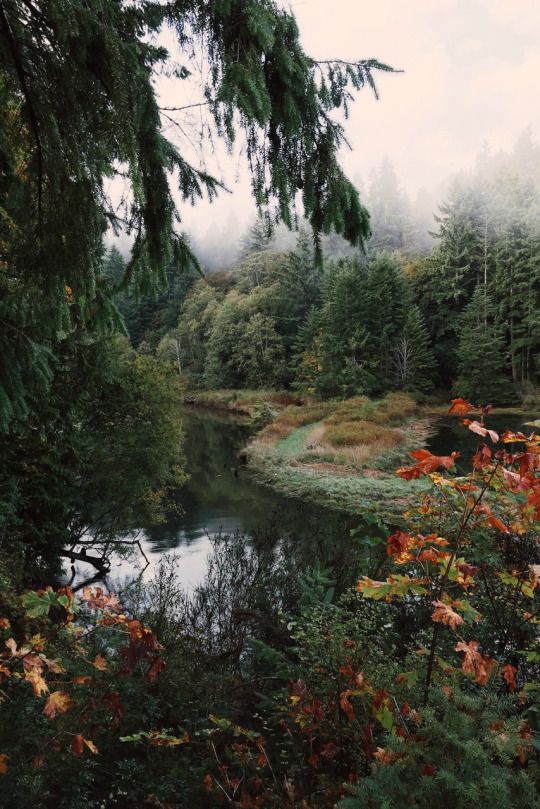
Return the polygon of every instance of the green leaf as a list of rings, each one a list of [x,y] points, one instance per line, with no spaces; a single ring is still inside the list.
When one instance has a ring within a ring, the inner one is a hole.
[[[402,672],[398,674],[399,681],[403,683],[409,688],[413,686],[417,683],[418,679],[418,672],[413,670],[408,672]]]
[[[51,607],[56,606],[60,603],[56,594],[50,587],[41,593],[34,591],[30,591],[21,595],[21,601],[28,617],[34,618],[47,616]]]
[[[385,704],[382,708],[377,714],[377,718],[385,730],[390,731],[394,724],[394,717],[392,711],[391,712]]]

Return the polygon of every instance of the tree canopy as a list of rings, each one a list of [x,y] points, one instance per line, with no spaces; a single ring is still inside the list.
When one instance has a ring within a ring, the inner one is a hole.
[[[54,0],[46,3],[29,0],[5,0],[0,10],[0,145],[1,185],[0,212],[0,341],[4,362],[0,411],[4,428],[13,415],[23,415],[40,367],[42,384],[50,373],[47,350],[60,332],[110,322],[117,316],[108,296],[108,284],[100,273],[103,237],[108,228],[127,233],[133,240],[132,256],[121,284],[133,283],[143,291],[164,283],[168,265],[183,269],[196,261],[180,229],[181,215],[175,200],[174,183],[183,202],[192,203],[205,194],[213,198],[221,184],[201,168],[188,163],[179,147],[164,135],[154,80],[164,69],[182,82],[191,74],[188,66],[175,64],[158,37],[165,28],[172,30],[186,62],[201,49],[210,70],[203,97],[219,136],[231,144],[238,129],[245,134],[255,200],[275,220],[291,225],[298,193],[316,237],[333,229],[358,246],[369,234],[369,216],[339,165],[337,153],[343,141],[343,129],[331,113],[346,113],[353,93],[368,84],[375,92],[374,71],[391,69],[375,60],[314,62],[303,50],[294,17],[271,0],[226,0],[129,3],[115,0]],[[120,204],[114,204],[107,189],[112,178],[121,178],[126,188]]]

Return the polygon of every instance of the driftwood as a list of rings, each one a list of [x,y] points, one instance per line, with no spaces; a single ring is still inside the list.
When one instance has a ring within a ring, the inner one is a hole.
[[[106,559],[89,555],[84,550],[81,552],[77,552],[70,550],[63,550],[60,555],[69,559],[72,561],[82,561],[88,563],[101,573],[108,573],[110,570],[110,565]]]

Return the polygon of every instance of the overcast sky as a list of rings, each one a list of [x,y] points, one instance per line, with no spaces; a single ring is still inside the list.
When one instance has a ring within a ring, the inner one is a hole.
[[[536,139],[540,136],[540,0],[376,0],[370,3],[359,0],[292,0],[290,5],[297,18],[305,50],[315,58],[337,57],[347,59],[375,57],[405,71],[399,75],[381,75],[379,80],[380,100],[375,102],[368,90],[363,91],[354,105],[346,129],[353,151],[343,153],[343,162],[350,177],[368,178],[371,169],[388,156],[408,192],[413,197],[420,188],[436,189],[441,181],[458,171],[470,168],[486,141],[493,149],[509,149],[525,127],[530,126]],[[237,157],[229,161],[221,158],[219,171],[235,193],[210,207],[203,205],[185,213],[184,226],[201,232],[234,216],[244,222],[252,215],[247,193],[247,178]]]

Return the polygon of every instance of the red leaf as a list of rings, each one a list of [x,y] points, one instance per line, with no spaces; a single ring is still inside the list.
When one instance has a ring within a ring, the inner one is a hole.
[[[152,662],[147,671],[146,675],[146,679],[151,683],[155,682],[159,674],[163,669],[167,665],[164,659],[160,657],[156,657]]]
[[[521,432],[515,433],[511,431],[507,431],[501,435],[501,440],[505,443],[513,443],[527,441],[527,437]]]
[[[448,412],[460,416],[466,416],[467,414],[475,409],[473,405],[466,400],[462,398],[456,398],[451,400],[451,406]]]
[[[509,690],[513,692],[516,690],[515,674],[517,673],[517,668],[511,665],[512,664],[508,664],[503,667],[503,677],[508,686]]]
[[[488,521],[491,526],[497,530],[502,533],[506,533],[506,534],[510,533],[509,528],[499,519],[493,515],[488,516]]]
[[[203,782],[207,791],[212,791],[213,785],[213,778],[211,774],[207,774],[203,780]]]
[[[471,431],[483,437],[489,436],[494,444],[499,441],[499,436],[497,432],[488,429],[483,426],[480,422],[476,421],[471,421],[466,419],[462,422],[468,426]]]
[[[413,458],[419,462],[411,467],[407,467],[398,469],[396,474],[406,480],[418,479],[422,475],[428,475],[435,471],[441,467],[448,470],[455,464],[455,460],[459,457],[459,453],[454,452],[449,456],[436,456],[424,449],[420,449],[410,453]]]
[[[343,711],[349,720],[350,721],[354,720],[354,711],[352,706],[349,700],[349,696],[353,693],[351,690],[347,690],[340,693],[340,706]]]
[[[387,538],[387,552],[388,556],[401,556],[406,551],[411,539],[411,535],[406,532],[399,531]]]
[[[71,750],[75,756],[79,757],[83,754],[84,748],[83,736],[80,734],[74,735],[71,745]]]

